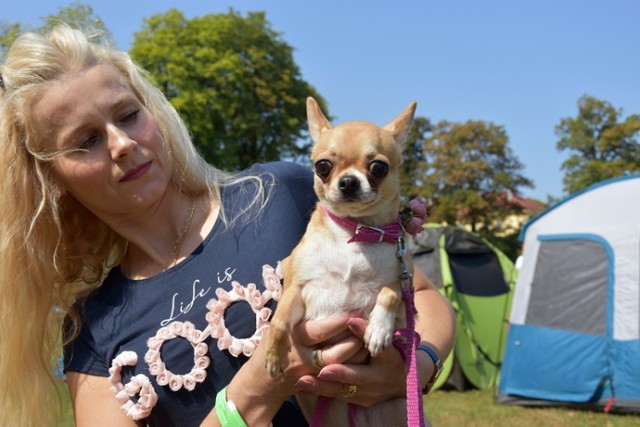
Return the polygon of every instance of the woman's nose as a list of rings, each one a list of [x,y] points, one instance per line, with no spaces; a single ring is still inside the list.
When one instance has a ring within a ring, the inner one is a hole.
[[[109,150],[113,160],[119,160],[125,157],[131,153],[136,143],[125,131],[114,125],[108,124],[107,129]]]

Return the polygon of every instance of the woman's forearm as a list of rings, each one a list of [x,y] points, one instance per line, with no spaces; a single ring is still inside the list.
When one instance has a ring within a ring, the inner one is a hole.
[[[449,302],[428,279],[417,269],[414,275],[414,285],[416,289],[415,298],[415,303],[418,314],[416,318],[416,330],[420,335],[421,341],[434,349],[443,362],[453,347],[455,339],[455,314]],[[430,379],[434,369],[433,362],[425,352],[419,350],[417,354],[421,380],[421,384],[425,385]]]
[[[269,426],[273,418],[288,396],[295,393],[293,386],[299,377],[294,367],[276,378],[271,378],[264,366],[264,356],[263,351],[259,345],[256,351],[237,373],[227,387],[226,392],[226,401],[232,401],[247,426]],[[215,408],[200,426],[205,427],[220,426]]]

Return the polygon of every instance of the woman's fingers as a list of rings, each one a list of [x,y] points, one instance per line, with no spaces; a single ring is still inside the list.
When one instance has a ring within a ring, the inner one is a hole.
[[[378,399],[376,396],[380,394],[379,390],[371,389],[372,393],[367,392],[367,387],[361,382],[364,378],[363,374],[356,370],[350,371],[349,366],[357,366],[355,365],[331,365],[332,369],[324,368],[323,370],[325,378],[331,378],[335,375],[337,377],[344,378],[349,377],[353,379],[346,382],[324,379],[310,375],[304,376],[300,378],[296,386],[300,391],[307,392],[339,399],[349,402],[364,406],[369,406],[375,403]],[[337,370],[332,368],[338,368]]]
[[[357,337],[350,335],[335,343],[320,348],[314,349],[311,353],[311,362],[313,367],[320,368],[333,364],[356,364],[365,363],[368,359],[369,352],[363,346],[363,342]]]
[[[346,364],[368,364],[371,358],[371,355],[367,349],[363,347],[361,347],[355,354],[344,362]]]
[[[295,332],[300,343],[307,346],[312,347],[324,342],[348,330],[350,319],[355,318],[361,314],[361,312],[346,312],[333,315],[327,318],[320,320],[313,320],[302,323],[295,327]]]
[[[300,378],[296,385],[299,390],[303,392],[307,392],[329,397],[338,398],[362,405],[371,404],[371,398],[363,400],[362,396],[357,396],[357,390],[359,389],[359,385],[355,383],[344,383],[333,381],[322,380],[316,377],[309,375]]]
[[[351,317],[348,321],[348,327],[351,332],[356,336],[362,339],[364,338],[365,333],[368,323],[365,319],[358,317]]]
[[[364,364],[328,364],[320,370],[317,376],[307,375],[300,378],[296,386],[299,390],[337,398],[364,406],[368,406],[394,397],[403,396],[406,391],[406,368],[399,352],[392,346],[384,351],[381,355]],[[369,353],[362,349],[367,353],[356,352],[353,357],[365,357]]]

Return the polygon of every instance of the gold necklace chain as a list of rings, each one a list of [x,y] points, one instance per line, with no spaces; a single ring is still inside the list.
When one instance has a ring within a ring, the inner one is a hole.
[[[189,230],[191,226],[196,206],[196,199],[194,198],[191,203],[190,209],[186,218],[175,245],[170,257],[171,263],[166,267],[169,268],[177,263],[182,245]]]

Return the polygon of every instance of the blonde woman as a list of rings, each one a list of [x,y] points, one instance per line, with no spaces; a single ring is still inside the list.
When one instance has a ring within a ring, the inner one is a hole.
[[[0,426],[35,426],[55,424],[56,402],[52,366],[64,339],[66,373],[77,426],[125,426],[307,425],[291,395],[302,390],[364,405],[405,394],[404,365],[398,351],[392,348],[370,363],[361,341],[365,321],[352,314],[299,326],[293,333],[289,368],[274,381],[265,370],[259,341],[280,292],[277,265],[289,253],[305,229],[307,216],[314,204],[310,172],[293,164],[280,162],[255,166],[237,175],[228,175],[207,164],[197,153],[177,112],[129,56],[63,25],[47,35],[23,34],[12,46],[0,71],[0,242]],[[453,328],[449,306],[420,274],[416,281],[420,333],[442,357],[450,350]],[[320,376],[311,354],[321,342],[348,329],[354,333],[333,346],[321,348],[329,376]],[[419,352],[420,381],[426,385],[435,370],[433,360],[424,352]],[[345,390],[356,383],[358,392],[345,398]]]

